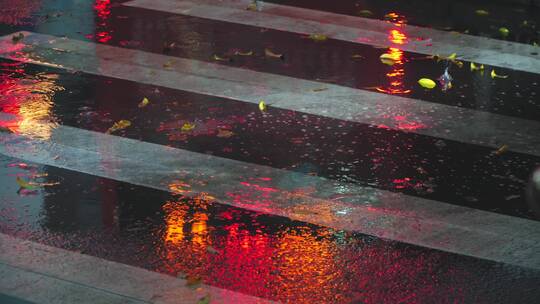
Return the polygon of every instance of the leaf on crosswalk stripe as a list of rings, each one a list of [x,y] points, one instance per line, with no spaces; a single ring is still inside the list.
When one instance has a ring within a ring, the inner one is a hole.
[[[307,37],[310,39],[314,41],[319,42],[325,41],[329,38],[327,36],[323,34],[315,33],[316,34],[311,34]]]
[[[139,108],[142,108],[148,105],[150,101],[149,100],[147,97],[144,97],[143,99],[138,105]]]
[[[197,304],[209,304],[211,299],[210,295],[209,294],[203,297],[198,300]]]
[[[252,51],[243,52],[241,51],[235,51],[235,55],[240,56],[251,56],[255,53]]]
[[[329,89],[326,87],[320,87],[322,88],[318,88],[311,90],[314,92],[319,92],[324,91]]]
[[[436,83],[432,80],[428,78],[422,78],[417,82],[423,87],[429,89],[433,89],[436,85]]]
[[[231,131],[226,129],[218,129],[217,137],[224,138],[228,138],[233,136],[234,134],[235,133]]]
[[[488,16],[489,14],[489,12],[485,10],[481,9],[479,9],[475,11],[476,15],[481,16]]]
[[[183,132],[189,132],[193,130],[196,126],[197,125],[187,122],[186,122],[182,125],[181,130]]]
[[[499,27],[499,32],[502,37],[504,38],[508,37],[509,33],[510,33],[509,29],[505,27],[501,27],[500,29]]]
[[[168,69],[171,68],[176,61],[173,59],[166,61],[163,65],[163,67]]]
[[[128,120],[121,120],[116,122],[115,122],[112,127],[111,127],[105,132],[108,134],[110,134],[116,131],[127,128],[127,127],[131,126],[131,122]]]
[[[20,177],[18,175],[16,178],[17,185],[18,184],[21,188],[30,190],[32,189],[35,189],[36,187],[35,185],[31,184]]]
[[[501,79],[508,78],[508,75],[500,75],[496,74],[495,70],[493,68],[490,74],[492,79],[499,78],[503,78]]]
[[[13,43],[17,43],[21,41],[24,37],[24,34],[22,33],[18,33],[20,34],[14,35],[12,37],[12,41]]]
[[[379,56],[380,60],[383,64],[390,65],[390,66],[393,65],[399,61],[399,60],[395,58],[396,57],[391,54],[387,53],[383,53],[380,57]]]
[[[282,54],[276,53],[271,50],[267,48],[265,48],[265,56],[271,58],[275,58],[283,60],[284,59],[284,55]]]
[[[267,106],[265,102],[262,99],[259,103],[259,107],[260,111],[265,112],[267,110]]]
[[[230,62],[231,60],[230,58],[222,57],[216,54],[214,54],[212,58],[213,60],[217,61],[221,61]]]
[[[373,16],[373,12],[369,10],[365,9],[366,10],[360,10],[358,13],[359,16],[364,17],[368,17]]]

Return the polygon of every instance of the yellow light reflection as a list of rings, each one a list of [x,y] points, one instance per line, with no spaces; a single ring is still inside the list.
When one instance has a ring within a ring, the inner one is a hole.
[[[27,136],[40,139],[49,139],[53,129],[57,127],[56,118],[52,115],[53,99],[55,93],[65,89],[56,83],[58,79],[58,74],[39,74],[34,77],[27,76],[23,78],[8,76],[2,79],[2,84],[0,88],[0,93],[2,97],[0,104],[4,110],[2,111],[15,115],[15,120],[9,123],[8,127],[14,132]]]

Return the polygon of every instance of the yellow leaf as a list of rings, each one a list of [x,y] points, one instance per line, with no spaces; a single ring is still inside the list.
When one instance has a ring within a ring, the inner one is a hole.
[[[489,12],[485,10],[480,9],[475,11],[476,15],[481,16],[485,16],[489,15]]]
[[[506,37],[508,36],[510,31],[509,30],[509,29],[505,27],[501,27],[500,29],[499,27],[499,33],[500,33],[502,37]]]
[[[265,102],[262,99],[259,103],[259,107],[260,111],[265,112],[267,110],[267,106]]]
[[[210,296],[209,294],[203,297],[198,300],[197,304],[209,304],[210,302]]]
[[[473,71],[479,70],[482,71],[484,70],[484,66],[483,64],[479,66],[472,62],[470,64],[470,70]]]
[[[25,189],[34,189],[35,187],[35,186],[24,180],[20,177],[17,176],[16,179],[17,184],[22,188]]]
[[[224,138],[228,138],[234,135],[234,133],[232,131],[224,129],[218,129],[217,137]]]
[[[429,89],[433,89],[436,85],[436,83],[432,80],[428,78],[422,78],[417,82],[423,87]]]
[[[131,122],[128,120],[121,120],[116,122],[115,122],[112,127],[111,127],[105,132],[108,134],[112,133],[119,130],[124,129],[130,126],[131,126]]]
[[[451,61],[456,59],[457,55],[456,53],[453,53],[447,57],[448,60],[452,60]]]
[[[229,58],[221,57],[216,54],[214,54],[213,57],[214,60],[219,61],[224,61],[229,62],[230,60]]]
[[[163,64],[163,67],[168,69],[169,67],[170,69],[175,62],[176,61],[172,59],[170,60],[169,60]]]
[[[236,50],[235,55],[240,56],[251,56],[253,55],[253,51],[244,52],[238,51],[237,52]]]
[[[509,146],[505,144],[503,145],[498,149],[495,152],[496,155],[501,155],[507,152],[507,151],[509,147]]]
[[[186,122],[186,124],[185,122],[181,128],[181,131],[184,132],[188,132],[194,129],[196,125],[194,124],[188,123],[190,122]]]
[[[283,61],[284,57],[283,54],[274,53],[274,52],[267,48],[265,50],[265,55],[266,57],[282,59]]]
[[[373,15],[373,12],[369,10],[362,10],[358,12],[358,15],[364,17],[369,17]]]
[[[142,108],[148,105],[149,103],[149,99],[146,97],[143,98],[143,99],[138,105],[139,108]]]
[[[390,66],[395,64],[398,60],[392,54],[384,53],[381,56],[380,54],[380,59],[383,64],[390,65]]]
[[[319,42],[325,41],[329,38],[326,35],[322,34],[310,34],[308,38],[314,41]]]
[[[253,2],[249,4],[246,8],[246,10],[251,11],[257,11],[257,6],[255,2]]]
[[[494,69],[492,69],[491,74],[490,73],[492,79],[497,78],[501,78],[503,79],[508,77],[508,75],[497,75]]]

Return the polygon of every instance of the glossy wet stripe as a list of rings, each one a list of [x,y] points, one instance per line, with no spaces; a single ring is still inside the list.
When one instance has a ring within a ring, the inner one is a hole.
[[[312,10],[302,8],[265,3],[262,11],[256,12],[245,10],[251,0],[206,0],[193,2],[187,1],[155,0],[134,0],[123,4],[130,6],[175,13],[204,18],[304,34],[324,34],[333,39],[380,46],[394,46],[406,51],[432,55],[458,53],[459,58],[489,65],[536,73],[540,70],[540,56],[531,54],[539,51],[534,46],[435,30],[408,25],[398,27],[409,35],[409,40],[404,43],[394,44],[388,42],[389,32],[397,27],[388,22]]]
[[[333,85],[325,84],[325,90],[319,91],[321,84],[317,82],[257,72],[186,59],[177,58],[138,51],[26,32],[25,44],[12,44],[10,35],[2,38],[0,46],[3,51],[1,57],[38,64],[82,71],[87,73],[123,79],[208,95],[223,97],[255,104],[262,100],[273,107],[377,126],[383,125],[391,129],[400,130],[400,122],[393,119],[396,115],[403,115],[404,111],[412,118],[412,123],[426,127],[408,130],[415,133],[494,148],[498,148],[503,144],[507,144],[512,151],[540,156],[540,137],[535,135],[540,133],[540,122],[521,119],[456,107],[447,106],[401,97],[376,93]],[[168,68],[162,65],[173,65]]]
[[[211,298],[211,303],[272,303],[266,300],[214,287],[202,285],[197,290],[186,286],[186,280],[172,277],[142,269],[33,242],[16,238],[0,233],[0,268],[1,278],[0,291],[37,303],[178,303],[179,299],[183,303],[197,303],[199,299],[209,294]]]
[[[336,182],[324,178],[296,173],[143,142],[64,126],[60,126],[53,131],[50,139],[45,141],[28,139],[14,134],[0,133],[0,153],[33,162],[59,167],[151,188],[179,193],[188,196],[194,196],[204,192],[217,202],[259,212],[280,216],[337,229],[353,231],[430,248],[531,268],[540,269],[540,223],[533,221],[477,210],[375,189]],[[317,189],[312,195],[298,194],[299,187],[294,184]],[[348,202],[326,199],[336,194],[348,196]]]

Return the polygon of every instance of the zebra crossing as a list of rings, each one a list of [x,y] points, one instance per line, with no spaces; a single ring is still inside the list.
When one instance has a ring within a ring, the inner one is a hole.
[[[178,144],[166,145],[153,139],[157,134],[150,123],[136,128],[151,135],[138,137],[121,133],[114,135],[80,125],[54,124],[44,120],[33,122],[32,127],[50,129],[44,137],[22,132],[0,132],[0,153],[5,157],[108,179],[136,186],[196,198],[204,197],[218,204],[354,234],[358,233],[397,242],[531,271],[535,274],[540,268],[539,252],[540,222],[527,217],[467,206],[447,198],[439,200],[398,188],[389,190],[376,183],[348,182],[324,173],[300,172],[267,162],[217,153],[209,142],[200,142],[200,147]],[[540,121],[368,90],[311,79],[284,75],[214,62],[162,54],[132,47],[114,46],[33,32],[23,31],[0,37],[0,58],[69,73],[90,75],[96,79],[107,78],[162,90],[181,91],[219,100],[227,107],[241,107],[256,114],[261,100],[267,103],[270,110],[345,123],[359,124],[401,135],[425,138],[484,155],[490,165],[503,167],[493,158],[504,144],[512,165],[522,162],[514,170],[525,177],[540,161]],[[160,12],[304,35],[323,34],[334,40],[361,45],[399,48],[405,51],[427,55],[458,53],[459,59],[516,71],[536,80],[540,71],[540,60],[532,46],[405,25],[409,40],[404,43],[388,40],[388,33],[396,26],[387,22],[268,3],[260,13],[246,10],[250,2],[237,0],[213,1],[134,0],[121,4],[131,9]],[[185,287],[186,281],[99,258],[63,250],[0,234],[0,271],[6,275],[0,292],[30,301],[54,302],[54,298],[28,297],[24,287],[37,281],[44,282],[39,288],[57,293],[70,289],[87,297],[103,297],[104,302],[138,303],[156,302],[175,303],[179,298],[195,304],[209,294],[213,303],[265,303],[275,300],[287,300],[286,295],[274,297],[207,285],[194,289]],[[21,114],[2,111],[0,121],[9,128],[18,125]],[[60,270],[45,266],[62,259],[70,261]],[[402,115],[409,116],[408,124],[418,127],[403,127]],[[21,34],[25,38],[14,44],[13,36]],[[134,281],[127,285],[116,285],[116,281]],[[481,177],[481,184],[497,179]],[[306,193],[299,190],[307,187],[313,189]],[[269,113],[258,113],[266,120]],[[29,254],[17,256],[21,249]],[[200,104],[203,111],[212,107]],[[250,137],[239,135],[244,142]],[[276,159],[289,157],[274,155]]]

